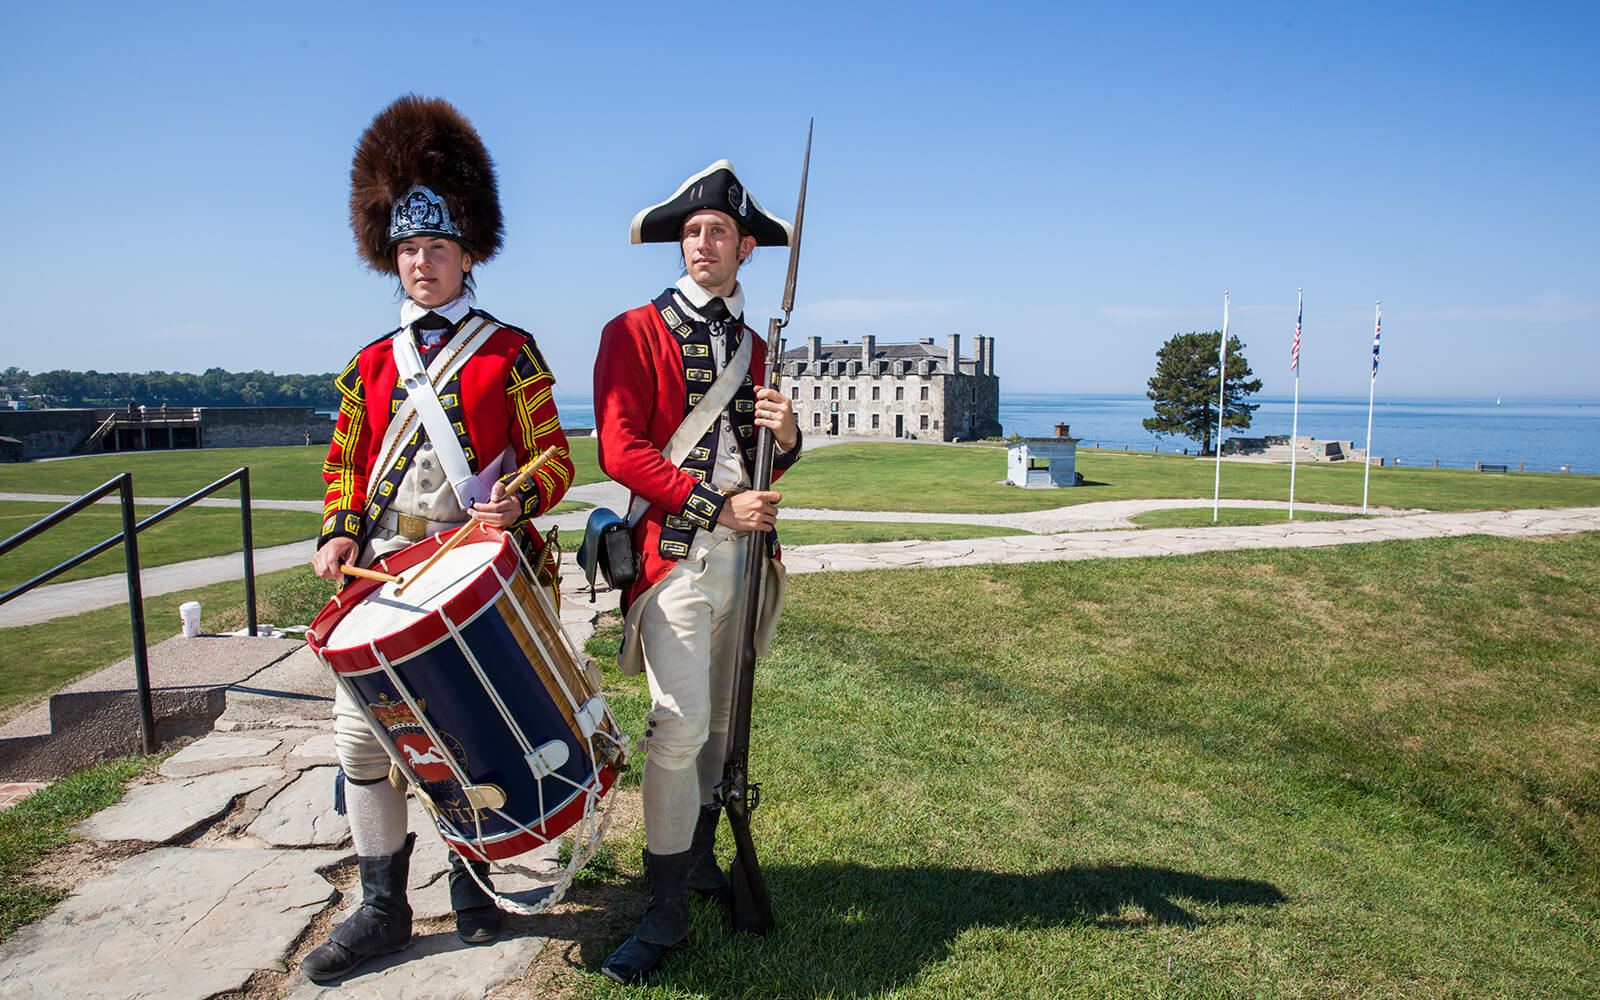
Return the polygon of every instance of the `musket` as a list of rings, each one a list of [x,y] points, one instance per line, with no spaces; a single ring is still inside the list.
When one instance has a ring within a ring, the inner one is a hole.
[[[733,685],[729,741],[722,780],[716,787],[716,796],[726,812],[737,852],[730,873],[732,892],[730,911],[733,930],[765,933],[774,926],[770,900],[750,832],[750,815],[759,804],[760,786],[749,781],[748,768],[753,688],[757,655],[756,648],[768,538],[766,531],[749,531],[742,596],[737,633],[740,643]],[[783,319],[770,318],[767,339],[765,386],[776,388],[777,367],[783,348],[779,335],[788,323],[793,310],[802,233],[813,119],[809,126],[782,305]],[[770,490],[775,446],[771,429],[759,429],[751,488],[760,491]]]

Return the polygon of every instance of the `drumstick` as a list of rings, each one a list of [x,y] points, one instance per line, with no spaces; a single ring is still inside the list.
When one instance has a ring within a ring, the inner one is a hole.
[[[477,528],[482,523],[474,520],[456,530],[450,539],[446,542],[411,576],[398,585],[395,592],[396,596],[402,596],[407,588]]]
[[[464,529],[460,529],[426,561],[416,573],[399,585],[395,592],[396,596],[402,596],[406,589],[483,522],[472,520]],[[529,477],[558,453],[557,446],[549,446],[520,473],[506,485],[504,493],[509,494],[524,484]]]
[[[340,568],[341,572],[348,575],[390,583],[398,584],[403,582],[403,577],[375,570],[367,569],[344,563]]]
[[[528,478],[556,455],[559,449],[555,446],[548,447],[514,478],[505,485],[505,494],[511,494],[524,485]]]

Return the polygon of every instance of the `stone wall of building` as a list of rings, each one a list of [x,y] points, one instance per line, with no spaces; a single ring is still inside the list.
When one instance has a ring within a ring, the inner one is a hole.
[[[310,407],[206,408],[199,409],[198,444],[202,447],[244,447],[286,445],[330,444],[334,428],[334,420]],[[24,460],[69,456],[110,416],[128,414],[127,408],[40,409],[36,410],[0,410],[0,436],[19,440]],[[122,428],[99,443],[95,451],[139,450],[147,439],[152,449],[165,449],[171,446],[194,447],[195,427],[169,426],[151,411],[147,437],[137,424]]]
[[[784,388],[794,401],[801,428],[809,434],[945,440],[970,439],[1000,434],[998,378],[992,370],[992,338],[978,338],[977,358],[962,358],[959,349],[959,335],[951,334],[943,351],[928,337],[914,344],[877,344],[875,336],[866,336],[855,346],[844,340],[824,347],[818,338],[810,338],[806,347],[785,352],[780,373]]]
[[[21,443],[23,458],[30,459],[69,455],[77,444],[87,438],[113,410],[109,408],[75,408],[70,409],[16,410],[0,410],[0,435],[17,439]]]
[[[331,442],[335,424],[331,417],[321,414],[311,407],[276,407],[230,408],[206,407],[201,409],[201,444],[208,448],[317,444],[326,445]]]

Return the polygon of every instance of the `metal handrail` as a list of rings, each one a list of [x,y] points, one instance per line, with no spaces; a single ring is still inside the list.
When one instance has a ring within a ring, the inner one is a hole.
[[[134,500],[131,473],[124,472],[0,543],[0,557],[115,491],[119,493],[124,530],[0,595],[0,606],[124,541],[131,624],[144,753],[155,753],[155,727],[149,679],[148,657],[137,542],[138,533],[207,497],[236,480],[240,483],[241,522],[246,595],[248,635],[257,636],[251,500],[248,467],[242,467],[141,521],[134,521]]]

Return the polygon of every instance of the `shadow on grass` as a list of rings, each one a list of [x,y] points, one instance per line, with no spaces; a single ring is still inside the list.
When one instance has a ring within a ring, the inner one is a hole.
[[[972,929],[989,928],[1028,931],[1077,924],[1116,929],[1169,925],[1197,927],[1208,921],[1196,908],[1276,906],[1287,898],[1271,883],[1249,879],[1214,877],[1160,867],[1133,865],[1077,866],[1031,874],[1010,874],[944,867],[876,868],[853,864],[825,864],[805,867],[778,867],[767,870],[778,927],[765,939],[728,933],[705,911],[688,943],[669,957],[651,985],[724,995],[788,997],[877,995],[916,980],[928,966],[945,960],[955,942]]]

